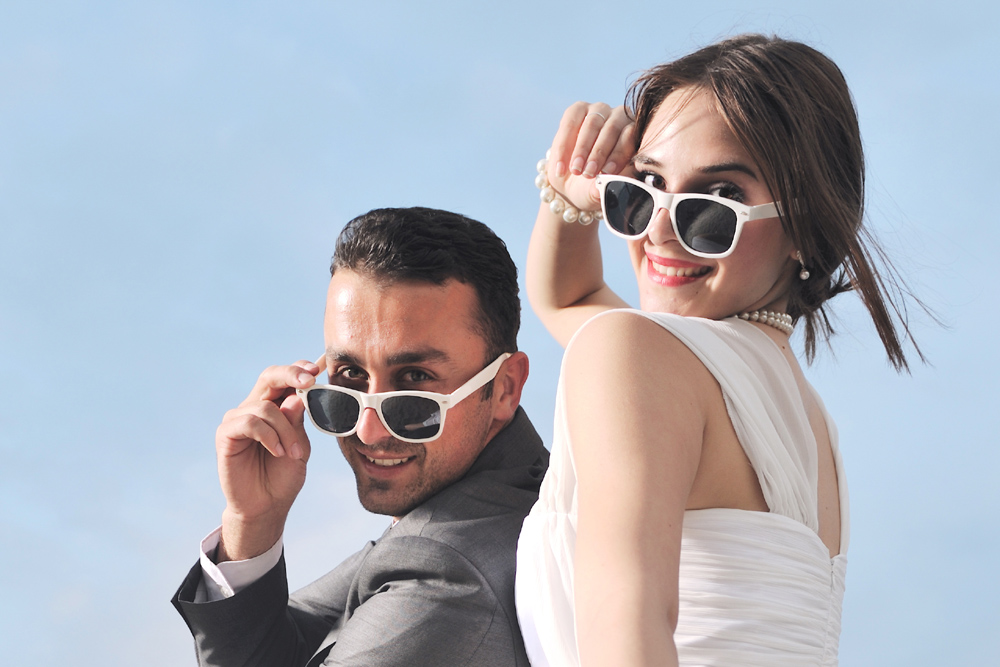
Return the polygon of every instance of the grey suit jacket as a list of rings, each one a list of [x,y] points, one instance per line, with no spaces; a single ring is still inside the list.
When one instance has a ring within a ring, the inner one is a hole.
[[[548,453],[523,410],[519,408],[514,420],[487,445],[465,476],[403,517],[376,542],[371,542],[328,574],[288,597],[284,557],[269,573],[229,599],[199,604],[192,602],[202,574],[196,563],[172,600],[194,635],[199,665],[208,666],[423,665],[529,666],[516,618],[513,594],[516,544],[523,519],[537,499],[540,482],[548,463]]]

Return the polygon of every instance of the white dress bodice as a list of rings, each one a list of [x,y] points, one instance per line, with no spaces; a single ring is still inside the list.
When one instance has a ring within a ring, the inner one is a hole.
[[[847,490],[834,424],[824,409],[837,472],[841,509],[841,553],[832,558],[818,534],[817,446],[793,371],[778,346],[755,326],[734,318],[718,321],[631,310],[661,325],[688,346],[701,360],[720,384],[732,424],[758,479],[770,513],[720,508],[685,512],[680,559],[678,624],[674,636],[681,665],[836,665],[849,531]],[[562,374],[559,381],[550,465],[537,502],[524,522],[518,546],[515,595],[520,624],[532,666],[572,667],[579,664],[573,606],[573,565],[577,518],[577,489],[572,447],[569,443]]]

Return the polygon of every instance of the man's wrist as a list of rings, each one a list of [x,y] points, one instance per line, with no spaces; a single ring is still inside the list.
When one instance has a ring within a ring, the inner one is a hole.
[[[215,555],[214,562],[218,563],[247,560],[260,556],[272,548],[282,536],[286,515],[257,517],[249,521],[227,508],[223,513],[221,536]]]
[[[248,560],[216,562],[216,555],[221,538],[221,527],[211,533],[202,540],[200,560],[203,576],[193,600],[196,603],[212,602],[231,597],[267,574],[279,562],[284,546],[280,537],[269,550],[258,556]]]

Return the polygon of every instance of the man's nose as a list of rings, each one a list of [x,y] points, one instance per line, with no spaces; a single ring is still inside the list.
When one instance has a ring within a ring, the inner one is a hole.
[[[366,445],[373,445],[393,437],[383,424],[374,408],[368,407],[363,410],[359,418],[358,426],[356,432],[357,437]]]

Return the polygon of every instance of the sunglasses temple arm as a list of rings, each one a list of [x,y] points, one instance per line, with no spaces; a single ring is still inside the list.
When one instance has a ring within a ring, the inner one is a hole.
[[[767,219],[784,215],[780,202],[773,202],[773,203],[756,206],[750,208],[750,212],[747,221],[763,219]]]
[[[456,404],[467,397],[490,381],[495,378],[500,366],[512,354],[508,353],[503,353],[493,362],[448,396],[450,405]]]

